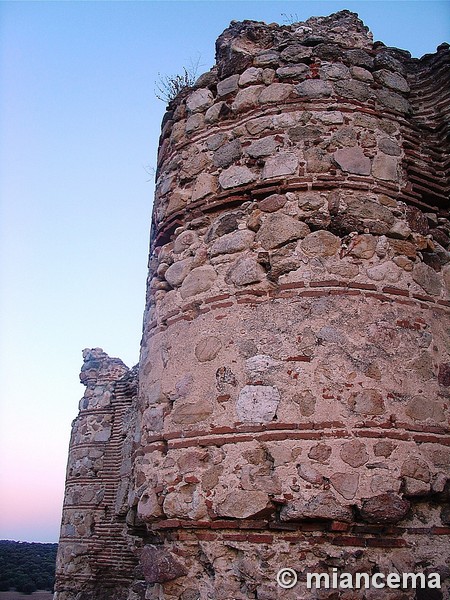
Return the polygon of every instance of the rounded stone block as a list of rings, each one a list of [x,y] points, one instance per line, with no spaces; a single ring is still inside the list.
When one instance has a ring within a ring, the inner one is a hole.
[[[214,283],[217,277],[215,269],[211,266],[206,265],[204,266],[196,267],[185,277],[181,285],[181,297],[186,298],[208,291]]]

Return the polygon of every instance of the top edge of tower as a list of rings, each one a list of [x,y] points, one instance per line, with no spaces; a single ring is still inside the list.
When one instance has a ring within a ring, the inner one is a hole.
[[[218,41],[245,35],[249,38],[248,50],[256,49],[263,44],[279,44],[284,42],[291,43],[295,42],[305,45],[313,46],[327,42],[334,42],[344,47],[352,48],[356,47],[369,48],[373,42],[373,35],[357,14],[348,10],[343,10],[326,16],[313,16],[304,21],[300,21],[289,24],[267,23],[252,20],[236,21],[231,21],[230,26],[219,36]]]
[[[215,86],[217,82],[231,76],[240,74],[250,67],[271,67],[271,62],[279,64],[279,60],[287,66],[298,62],[309,63],[308,54],[321,56],[326,60],[333,62],[339,59],[342,52],[367,53],[372,56],[383,52],[404,65],[407,70],[417,68],[417,64],[425,64],[442,51],[448,51],[448,44],[440,44],[435,54],[427,54],[421,58],[412,58],[410,51],[386,46],[382,41],[374,41],[372,33],[356,13],[348,10],[342,10],[326,16],[312,16],[304,21],[288,24],[268,23],[253,20],[233,21],[218,37],[216,43],[215,65],[208,72],[201,74],[192,86],[186,86],[169,103],[169,109],[174,107],[191,91],[199,88]]]
[[[294,23],[290,25],[268,24],[261,22],[247,20],[241,21],[232,21],[229,26],[218,38],[216,42],[216,62],[219,79],[240,71],[248,66],[264,52],[275,51],[284,53],[289,63],[290,48],[297,45],[307,48],[313,48],[321,44],[335,44],[342,48],[349,48],[370,50],[373,45],[373,35],[356,14],[347,10],[343,10],[325,17],[311,17],[305,21]]]

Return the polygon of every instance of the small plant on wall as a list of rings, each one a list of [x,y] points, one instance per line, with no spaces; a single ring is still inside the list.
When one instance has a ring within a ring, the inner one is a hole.
[[[195,61],[191,60],[189,67],[183,67],[183,71],[182,74],[172,75],[162,75],[158,72],[158,78],[155,84],[156,88],[155,93],[156,98],[168,104],[183,90],[193,86],[197,78],[199,66],[200,56]]]

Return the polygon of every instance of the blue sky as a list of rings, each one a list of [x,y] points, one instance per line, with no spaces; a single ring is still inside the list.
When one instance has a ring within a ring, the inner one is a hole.
[[[0,489],[0,538],[34,541],[57,541],[71,421],[77,414],[78,401],[85,389],[78,382],[82,348],[98,346],[132,366],[138,359],[144,302],[149,229],[153,191],[152,174],[164,104],[154,94],[158,73],[172,75],[199,58],[199,74],[213,66],[215,40],[231,20],[251,19],[282,23],[291,15],[301,21],[313,15],[326,15],[345,8],[358,12],[377,40],[409,50],[416,57],[435,50],[437,45],[449,38],[450,3],[430,1],[298,2],[268,1],[0,2],[0,295]]]

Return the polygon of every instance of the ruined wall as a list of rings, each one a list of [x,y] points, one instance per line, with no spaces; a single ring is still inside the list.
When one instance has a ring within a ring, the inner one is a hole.
[[[137,560],[134,553],[136,542],[130,540],[125,523],[131,467],[131,453],[134,430],[136,393],[137,389],[137,370],[129,370],[120,359],[111,358],[99,348],[83,350],[84,361],[79,380],[87,387],[79,406],[80,413],[73,423],[69,452],[61,529],[57,558],[55,596],[59,600],[124,599],[128,598],[128,589]]]
[[[233,23],[217,40],[217,65],[174,101],[164,117],[160,146],[139,379],[127,520],[140,567],[130,577],[129,600],[259,599],[337,597],[304,589],[305,573],[336,568],[353,572],[438,571],[449,586],[449,496],[450,300],[448,114],[449,46],[419,60],[376,42],[354,13],[344,12],[284,27],[253,22]],[[291,591],[278,588],[274,577],[281,567],[295,568],[301,576],[297,587]],[[351,592],[341,598],[379,598],[377,589],[361,595]],[[415,598],[415,592],[394,592],[388,598]]]

